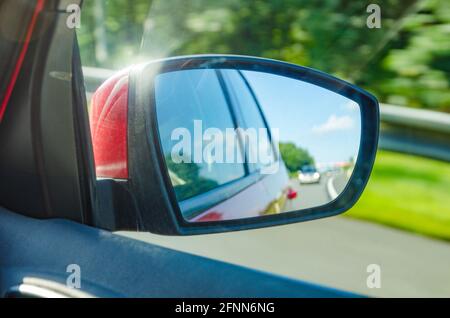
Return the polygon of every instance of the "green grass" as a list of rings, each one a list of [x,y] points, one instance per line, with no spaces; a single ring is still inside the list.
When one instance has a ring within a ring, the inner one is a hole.
[[[443,162],[407,155],[382,151],[378,151],[377,159],[369,182],[359,202],[349,211],[345,215],[351,217],[363,219],[445,240],[450,240],[450,164]]]

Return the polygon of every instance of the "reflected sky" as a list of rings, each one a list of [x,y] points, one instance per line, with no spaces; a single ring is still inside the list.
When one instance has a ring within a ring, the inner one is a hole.
[[[360,141],[361,123],[359,107],[356,103],[345,97],[315,85],[289,78],[266,73],[250,71],[242,71],[255,92],[271,128],[279,128],[280,134],[280,142],[292,142],[301,147],[308,150],[315,159],[316,163],[323,164],[338,162],[345,162],[352,158],[356,159]]]

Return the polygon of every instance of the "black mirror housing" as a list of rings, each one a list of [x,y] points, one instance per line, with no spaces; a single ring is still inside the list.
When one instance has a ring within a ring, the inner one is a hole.
[[[121,181],[121,185],[127,187],[128,197],[136,208],[136,223],[139,230],[168,235],[187,235],[213,233],[259,228],[305,221],[336,215],[344,212],[353,206],[360,197],[369,178],[374,161],[377,147],[379,126],[379,107],[376,98],[358,87],[319,71],[308,68],[274,60],[243,56],[217,55],[199,55],[172,58],[154,61],[131,68],[125,73],[128,78],[127,139],[127,179]],[[328,202],[285,213],[279,213],[250,217],[215,221],[191,222],[184,217],[179,204],[168,169],[157,121],[158,116],[155,104],[155,78],[161,74],[189,70],[238,70],[244,72],[261,72],[296,80],[319,87],[349,99],[359,105],[360,133],[359,147],[352,171],[347,183],[339,195]],[[129,213],[126,211],[118,211],[118,213]],[[119,225],[117,229],[124,229]]]

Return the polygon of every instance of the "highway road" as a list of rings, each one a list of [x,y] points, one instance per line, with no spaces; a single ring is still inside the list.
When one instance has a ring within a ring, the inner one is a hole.
[[[450,297],[450,244],[379,225],[340,216],[290,225],[249,231],[186,237],[170,237],[144,233],[121,232],[121,235],[179,250],[257,269],[358,293],[369,296],[386,297]],[[371,264],[378,264],[381,270],[381,289],[368,289],[366,282],[368,275],[366,267]]]
[[[431,239],[375,224],[340,216],[325,219],[278,227],[248,231],[188,237],[167,237],[144,233],[120,233],[126,236],[183,251],[253,268],[370,296],[383,297],[450,297],[450,243]],[[346,185],[348,178],[343,172],[323,176],[318,184],[301,184],[295,179],[290,180],[291,185],[298,193],[297,198],[287,203],[286,210],[301,209],[328,203],[332,197],[328,186],[330,182],[335,192],[340,193]],[[366,268],[371,264],[379,265],[381,270],[381,288],[368,288],[366,281],[369,274]]]
[[[340,194],[347,184],[348,180],[344,172],[339,172],[328,175],[322,174],[320,181],[321,182],[308,184],[300,184],[297,178],[292,178],[290,181],[290,187],[296,191],[298,195],[294,200],[290,200],[286,202],[285,210],[287,211],[300,210],[308,208],[320,206],[329,203],[334,197],[330,194],[330,185],[336,193]],[[331,180],[331,185],[329,184]]]
[[[288,200],[285,207],[286,211],[300,210],[302,209],[314,207],[326,204],[326,203],[330,202],[330,198],[327,192],[326,184],[327,186],[328,177],[322,177],[319,183],[305,184],[300,184],[298,180],[294,178],[290,180],[290,187],[297,192],[297,197],[292,200]]]

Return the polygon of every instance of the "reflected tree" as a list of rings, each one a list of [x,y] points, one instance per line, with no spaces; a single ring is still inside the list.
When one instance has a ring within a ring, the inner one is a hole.
[[[166,156],[166,164],[169,171],[169,175],[178,201],[181,201],[216,188],[219,185],[216,181],[200,176],[200,167],[195,163],[174,163],[170,156]]]
[[[307,150],[301,148],[297,146],[293,143],[280,143],[279,146],[281,156],[287,168],[290,173],[295,173],[299,171],[302,166],[309,165],[314,165],[314,160]]]

